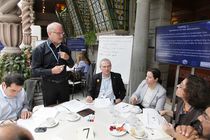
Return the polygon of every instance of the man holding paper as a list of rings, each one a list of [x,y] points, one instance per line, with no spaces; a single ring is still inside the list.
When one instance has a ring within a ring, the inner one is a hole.
[[[91,87],[92,88],[88,89],[89,96],[87,96],[86,101],[90,103],[96,98],[100,98],[105,99],[109,98],[110,100],[111,101],[116,104],[121,102],[124,99],[126,91],[125,87],[120,74],[118,73],[111,72],[111,62],[109,59],[105,58],[101,60],[100,65],[101,73],[94,75],[92,80]]]

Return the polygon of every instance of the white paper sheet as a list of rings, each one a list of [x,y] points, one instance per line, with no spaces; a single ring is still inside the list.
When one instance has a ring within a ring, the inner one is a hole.
[[[119,103],[116,105],[115,105],[114,109],[122,113],[127,113],[132,109],[133,105],[127,103],[121,102]]]
[[[86,104],[79,101],[75,99],[70,101],[60,104],[62,105],[59,106],[62,106],[68,110],[68,111],[75,112],[75,113],[84,109],[88,108],[88,106]]]
[[[157,129],[162,128],[163,125],[167,122],[164,117],[163,117],[154,109],[148,108],[144,108],[143,111],[143,122],[145,126],[145,127],[149,128],[153,128]]]
[[[59,113],[55,108],[51,107],[44,107],[39,109],[33,113],[33,117],[37,117],[35,118],[39,117],[44,118],[42,119],[51,118],[55,118],[58,113]]]
[[[112,106],[112,103],[109,98],[96,98],[94,101],[94,107],[99,108],[106,108],[110,106],[111,104]]]
[[[56,118],[57,114],[59,113],[55,108],[51,107],[42,107],[40,108],[33,113],[31,118],[27,119],[19,119],[17,122],[17,124],[27,129],[33,134],[36,127],[40,127],[42,124],[43,123],[45,122],[47,118]]]

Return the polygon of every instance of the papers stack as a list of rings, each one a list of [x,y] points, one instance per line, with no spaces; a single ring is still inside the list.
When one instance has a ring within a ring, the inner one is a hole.
[[[145,126],[145,127],[150,128],[158,129],[163,127],[162,126],[166,123],[167,123],[167,122],[164,117],[161,116],[155,109],[149,108],[144,108],[143,111],[143,122]]]
[[[88,108],[88,106],[86,104],[79,101],[75,99],[73,100],[72,100],[68,102],[63,103],[59,106],[65,107],[64,108],[71,112],[75,112],[75,113]]]

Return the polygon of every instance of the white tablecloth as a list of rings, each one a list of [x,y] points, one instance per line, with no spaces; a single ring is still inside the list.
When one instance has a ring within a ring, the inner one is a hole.
[[[128,133],[124,134],[126,135],[115,137],[117,136],[112,136],[109,132],[109,127],[112,123],[117,121],[121,122],[125,122],[127,116],[126,112],[119,114],[114,113],[113,107],[103,108],[95,108],[94,105],[88,104],[87,105],[87,106],[95,111],[95,117],[94,122],[87,121],[87,118],[83,117],[82,117],[77,121],[71,122],[66,120],[62,118],[63,116],[62,114],[65,109],[60,109],[63,107],[57,107],[59,106],[53,107],[58,111],[57,115],[55,112],[51,113],[52,114],[54,115],[55,119],[59,121],[58,125],[52,128],[48,128],[46,132],[42,133],[35,133],[34,130],[35,127],[38,127],[39,123],[39,120],[35,112],[30,119],[26,120],[20,120],[19,119],[18,124],[26,128],[31,131],[35,139],[36,140],[79,140],[78,135],[80,129],[83,128],[90,127],[94,132],[94,140],[137,140]],[[147,129],[142,126],[145,130],[148,136],[146,139],[149,140],[168,140],[173,139],[162,130],[151,129]],[[141,115],[137,114],[137,118],[141,119]],[[118,115],[116,120],[116,115]],[[49,116],[51,114],[49,113],[48,113]]]

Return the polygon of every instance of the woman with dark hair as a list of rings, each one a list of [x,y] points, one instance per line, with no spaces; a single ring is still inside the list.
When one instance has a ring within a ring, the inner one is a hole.
[[[146,79],[141,82],[141,83],[136,90],[132,95],[130,99],[130,103],[134,105],[139,105],[141,109],[142,108],[146,107],[147,108],[153,108],[157,110],[158,111],[163,110],[165,104],[166,98],[166,91],[161,84],[162,82],[161,77],[161,73],[159,69],[155,68],[152,68],[147,71]]]
[[[194,75],[191,75],[186,78],[178,85],[177,84],[176,96],[180,98],[180,99],[177,104],[176,111],[174,112],[170,110],[164,110],[159,113],[162,115],[167,115],[173,117],[174,117],[175,123],[175,127],[178,125],[189,125],[197,119],[199,115],[203,114],[202,113],[205,109],[208,104],[210,97],[209,89],[209,85],[208,82],[203,79],[199,77]]]

